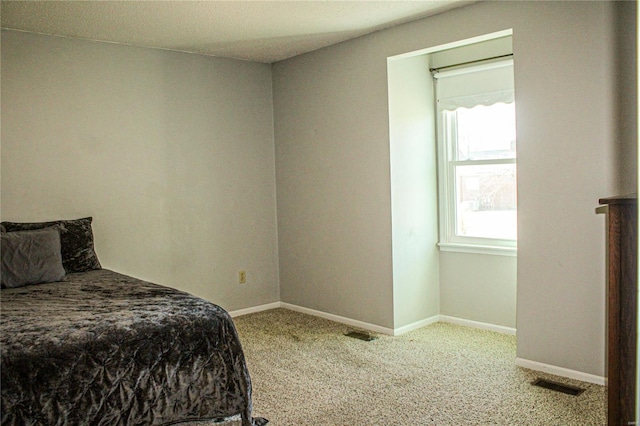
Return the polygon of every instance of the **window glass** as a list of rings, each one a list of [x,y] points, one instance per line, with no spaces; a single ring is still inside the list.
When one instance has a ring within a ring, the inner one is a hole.
[[[516,152],[515,103],[500,103],[489,106],[481,105],[470,108],[460,108],[455,110],[457,127],[457,160],[474,160],[504,158],[516,158]]]
[[[455,165],[456,194],[456,222],[455,233],[460,236],[516,240],[517,235],[516,184],[516,164],[490,164],[486,165]]]

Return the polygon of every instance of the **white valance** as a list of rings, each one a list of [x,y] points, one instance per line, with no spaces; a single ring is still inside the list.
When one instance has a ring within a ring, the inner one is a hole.
[[[472,108],[478,105],[482,105],[489,106],[498,103],[510,103],[514,102],[514,90],[507,90],[505,91],[486,93],[454,98],[438,99],[438,105],[441,110],[447,110],[451,111],[460,108]]]
[[[433,73],[437,86],[436,92],[439,110],[454,110],[458,108],[471,108],[478,105],[492,105],[498,103],[510,103],[514,102],[513,60],[502,61]]]

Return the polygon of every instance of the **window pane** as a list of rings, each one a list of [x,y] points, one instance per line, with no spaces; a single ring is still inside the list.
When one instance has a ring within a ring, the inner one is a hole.
[[[469,109],[465,108],[460,108],[455,111],[457,126],[457,146],[456,159],[461,161],[468,160],[494,159],[505,158],[516,158],[516,152],[515,103],[500,103],[487,106],[479,105]]]
[[[462,165],[455,166],[456,190],[456,235],[461,236],[517,240],[516,168],[515,164],[493,165],[474,165],[470,166]]]

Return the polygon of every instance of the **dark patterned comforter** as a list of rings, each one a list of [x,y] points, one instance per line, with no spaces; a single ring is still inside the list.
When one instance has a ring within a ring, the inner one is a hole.
[[[0,349],[1,353],[1,425],[35,424],[56,425],[156,425],[196,419],[220,419],[240,414],[243,426],[265,424],[265,419],[251,419],[251,384],[242,349],[232,320],[222,308],[186,293],[104,270],[68,274],[64,281],[1,291]]]

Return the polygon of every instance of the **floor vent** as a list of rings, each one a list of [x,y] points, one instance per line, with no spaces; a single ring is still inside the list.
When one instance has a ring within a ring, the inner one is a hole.
[[[575,396],[577,396],[583,393],[585,389],[580,388],[560,383],[538,378],[537,380],[532,383],[533,385],[556,391]]]
[[[367,333],[355,331],[352,331],[347,333],[346,332],[345,336],[355,338],[367,342],[375,340],[376,338]]]

